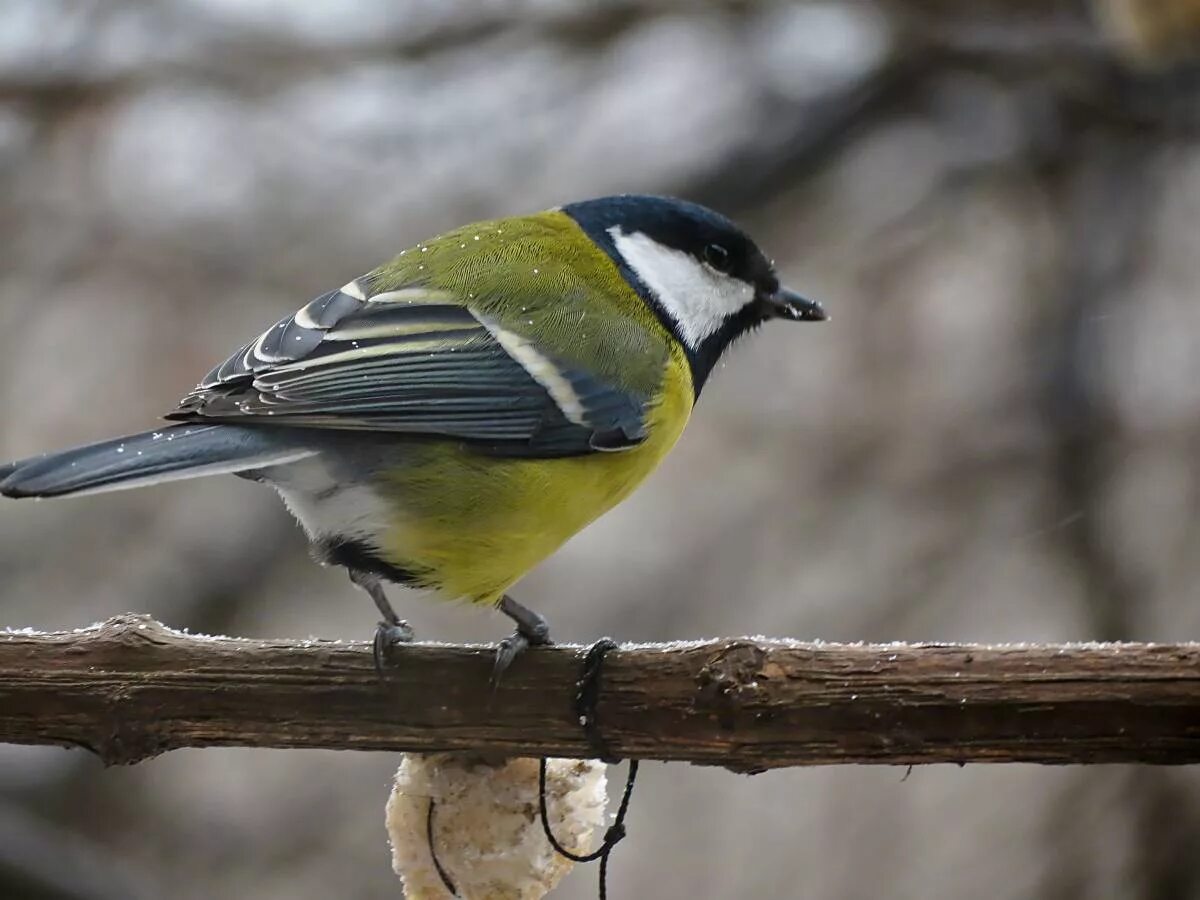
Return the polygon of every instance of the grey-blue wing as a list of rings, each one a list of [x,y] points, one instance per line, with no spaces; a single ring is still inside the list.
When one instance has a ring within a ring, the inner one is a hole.
[[[487,452],[519,456],[557,456],[618,449],[638,444],[645,436],[646,399],[555,362],[550,354],[480,319],[451,297],[418,287],[367,297],[356,281],[343,288],[322,296],[269,329],[213,370],[168,418],[192,421],[255,422],[330,429],[379,431],[451,437],[477,443]]]

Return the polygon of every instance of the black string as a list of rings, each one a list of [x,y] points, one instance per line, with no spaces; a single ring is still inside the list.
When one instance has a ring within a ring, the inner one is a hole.
[[[574,709],[589,744],[599,759],[607,763],[615,763],[621,760],[614,756],[600,732],[596,709],[599,699],[601,677],[604,661],[608,652],[618,646],[612,639],[605,637],[595,642],[586,653],[581,674],[576,684],[576,692],[574,702]]]
[[[600,847],[589,854],[576,854],[564,847],[554,836],[548,820],[546,793],[547,759],[541,758],[539,770],[539,811],[544,834],[558,854],[576,863],[585,863],[600,859],[599,890],[599,900],[607,900],[607,871],[611,850],[628,835],[624,823],[629,807],[638,769],[638,760],[630,760],[626,784],[613,825],[607,829]]]
[[[541,758],[539,768],[539,811],[544,834],[557,853],[576,863],[590,862],[600,858],[599,887],[599,900],[607,900],[607,870],[612,849],[626,836],[625,822],[638,770],[638,760],[630,760],[625,788],[613,824],[606,831],[600,848],[588,854],[574,854],[556,840],[549,823],[546,796],[547,758]],[[607,763],[621,762],[611,752],[599,729],[596,709],[599,699],[600,679],[606,654],[618,646],[612,639],[602,638],[590,647],[585,657],[582,672],[577,682],[574,709],[589,744],[599,759]]]
[[[635,759],[629,762],[626,785],[614,824],[606,831],[605,838],[606,850],[601,859],[599,877],[599,900],[607,900],[607,876],[608,864],[613,847],[626,836],[624,821],[629,807],[639,765],[639,761]]]
[[[434,798],[430,796],[427,817],[427,839],[431,856],[436,870],[444,886],[452,897],[458,897],[456,886],[442,865],[438,857],[434,840],[434,814],[436,803]]]

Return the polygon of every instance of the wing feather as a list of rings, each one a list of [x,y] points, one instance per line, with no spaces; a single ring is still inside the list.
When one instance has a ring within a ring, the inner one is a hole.
[[[488,452],[521,456],[570,455],[632,446],[645,438],[646,397],[617,388],[560,362],[526,336],[502,328],[443,293],[415,286],[370,296],[361,281],[317,297],[291,317],[281,320],[209,373],[168,418],[198,421],[243,421],[270,418],[271,423],[344,430],[374,430],[450,437],[482,443]]]

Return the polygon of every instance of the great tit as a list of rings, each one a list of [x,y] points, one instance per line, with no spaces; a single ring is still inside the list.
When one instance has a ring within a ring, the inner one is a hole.
[[[345,567],[383,615],[375,649],[412,637],[382,591],[383,581],[430,589],[442,596],[496,606],[517,624],[496,657],[498,673],[525,647],[550,640],[545,620],[507,595],[511,585],[586,525],[626,497],[661,461],[676,442],[714,365],[734,340],[768,320],[821,321],[823,307],[781,286],[771,262],[744,231],[724,216],[694,203],[657,196],[621,195],[584,201],[529,215],[477,222],[408,248],[379,268],[313,300],[250,341],[210,372],[165,418],[180,424],[0,466],[0,493],[9,497],[46,497],[95,493],[228,472],[273,486],[306,531],[318,561]]]

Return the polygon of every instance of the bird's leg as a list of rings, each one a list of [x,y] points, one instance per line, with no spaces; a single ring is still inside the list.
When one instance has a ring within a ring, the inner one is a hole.
[[[501,642],[496,654],[492,678],[493,688],[497,685],[504,672],[521,653],[530,647],[550,644],[549,627],[545,619],[538,613],[522,605],[506,594],[501,599],[497,608],[516,623],[516,629],[513,635]]]
[[[383,670],[389,648],[396,644],[411,642],[414,638],[414,632],[407,622],[396,614],[384,592],[380,578],[372,573],[361,570],[350,568],[348,572],[350,581],[368,593],[379,611],[382,618],[377,627],[373,642],[373,656],[377,671]]]

